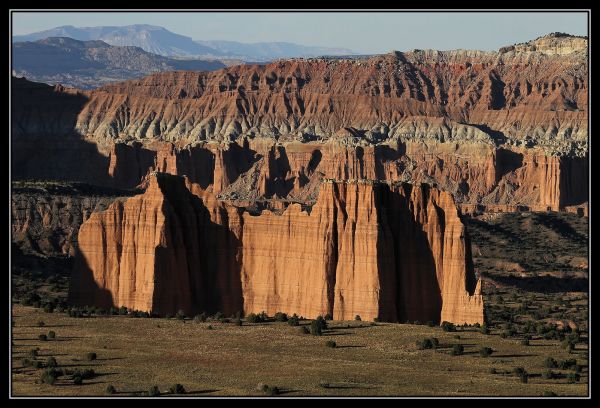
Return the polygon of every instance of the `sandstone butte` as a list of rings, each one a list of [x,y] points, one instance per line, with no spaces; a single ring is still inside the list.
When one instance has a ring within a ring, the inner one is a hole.
[[[159,173],[150,175],[145,193],[122,201],[115,201],[106,211],[93,213],[79,231],[79,248],[69,297],[74,305],[94,304],[102,307],[121,306],[163,314],[173,314],[180,309],[189,314],[220,311],[228,315],[242,310],[245,314],[264,311],[271,315],[278,311],[310,317],[331,314],[334,319],[351,320],[357,315],[369,320],[377,318],[387,321],[449,321],[457,323],[483,323],[483,303],[480,284],[473,271],[467,234],[451,195],[424,184],[382,183],[365,181],[339,182],[326,181],[321,185],[316,202],[309,210],[293,203],[280,214],[266,210],[256,215],[218,199],[185,178]]]
[[[211,72],[165,72],[88,91],[33,83],[14,77],[12,87],[12,173],[16,179],[59,178],[122,188],[143,186],[152,170],[182,175],[222,198],[245,200],[280,198],[304,202],[314,202],[320,178],[425,182],[452,194],[462,211],[570,210],[587,212],[588,190],[588,67],[587,38],[551,34],[529,42],[501,48],[498,52],[417,50],[355,59],[300,59],[276,61],[265,65],[242,65]]]

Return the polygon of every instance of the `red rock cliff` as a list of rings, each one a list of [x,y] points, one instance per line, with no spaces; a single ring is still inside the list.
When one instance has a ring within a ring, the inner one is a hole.
[[[113,305],[170,314],[180,309],[190,312],[212,310],[274,313],[280,311],[311,317],[329,313],[336,319],[353,319],[357,314],[366,319],[380,318],[389,321],[422,320],[480,323],[484,320],[482,298],[470,262],[467,237],[451,195],[425,186],[374,184],[370,182],[322,183],[316,203],[308,214],[296,203],[279,215],[266,211],[259,215],[253,215],[217,201],[197,185],[187,182],[192,194],[185,188],[183,179],[162,175],[151,176],[147,192],[127,201],[114,203],[107,211],[95,214],[82,226],[79,237],[80,247],[71,294],[73,303],[95,303],[106,307]]]

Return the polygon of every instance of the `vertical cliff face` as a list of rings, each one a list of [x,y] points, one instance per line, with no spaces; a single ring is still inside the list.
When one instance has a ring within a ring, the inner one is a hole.
[[[232,244],[231,251],[224,251],[235,259],[235,239],[223,242],[223,228],[210,222],[210,214],[200,199],[186,188],[183,178],[163,174],[150,177],[148,188],[143,195],[137,196],[125,202],[116,201],[106,211],[94,214],[82,225],[79,235],[79,247],[69,299],[75,304],[96,304],[103,307],[122,306],[164,314],[172,314],[181,309],[188,313],[214,309],[232,313],[240,309],[240,293],[233,296],[228,292],[237,290],[235,285],[223,286],[217,273],[223,274],[226,280],[227,269],[221,271],[221,265],[229,263],[227,258],[218,256],[223,253],[218,244]]]
[[[316,205],[308,213],[298,204],[291,205],[280,215],[267,211],[254,215],[218,201],[198,185],[180,178],[161,174],[150,178],[149,187],[144,194],[123,202],[116,202],[107,211],[95,214],[82,226],[79,238],[80,250],[75,267],[71,298],[74,303],[94,303],[107,307],[114,304],[161,313],[212,311],[220,310],[226,313],[242,310],[246,313],[265,311],[270,314],[280,311],[312,317],[329,313],[336,319],[353,319],[357,314],[366,319],[380,318],[387,321],[423,320],[475,323],[483,321],[483,304],[470,261],[466,234],[451,196],[426,186],[374,184],[370,182],[322,183]]]

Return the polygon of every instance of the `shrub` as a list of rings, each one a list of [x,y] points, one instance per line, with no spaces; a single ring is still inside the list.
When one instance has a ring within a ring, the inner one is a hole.
[[[322,316],[318,316],[316,319],[316,320],[320,326],[321,330],[324,330],[328,328],[327,324],[325,320]]]
[[[497,374],[497,372],[495,368],[493,367],[489,369],[489,373],[492,374]]]
[[[184,320],[186,316],[184,311],[179,309],[175,315],[175,316],[177,320]]]
[[[32,349],[28,351],[28,356],[32,358],[34,358],[38,356],[38,349]]]
[[[39,334],[41,335],[38,335],[38,339],[41,341],[47,341],[47,335],[43,334]]]
[[[557,394],[551,391],[544,391],[543,394],[544,397],[556,397],[557,395]]]
[[[434,322],[430,320],[430,321],[427,322],[427,326],[429,327],[433,327],[435,326]]]
[[[207,317],[205,313],[204,312],[200,314],[198,314],[196,315],[193,320],[197,323],[204,322],[207,320]]]
[[[522,373],[524,374],[519,375],[520,381],[523,383],[528,383],[528,379],[529,375],[526,373]]]
[[[55,339],[56,337],[56,333],[53,331],[49,331],[47,335],[47,338],[50,339]]]
[[[170,387],[169,392],[172,394],[185,394],[186,391],[185,390],[184,386],[181,384],[178,383]]]
[[[439,340],[436,338],[434,337],[430,338],[430,339],[432,346],[433,349],[437,349],[439,346]]]
[[[215,320],[219,320],[224,317],[223,313],[219,311],[218,311],[213,315],[213,319]]]
[[[209,330],[213,330],[213,326],[212,325],[208,325],[207,328]]]
[[[251,323],[258,323],[263,322],[263,320],[261,316],[254,313],[250,313],[246,318],[247,321]]]
[[[90,352],[86,354],[86,360],[91,361],[96,360],[97,358],[97,354],[94,352]]]
[[[43,327],[45,326],[45,322],[41,320],[39,322],[38,320],[37,326],[39,327]]]
[[[431,340],[432,339],[427,338],[425,339],[415,341],[418,348],[418,349],[422,350],[427,349],[431,349],[433,348],[433,344]]]
[[[59,375],[58,371],[53,369],[49,369],[44,371],[41,376],[41,381],[46,384],[53,385]]]
[[[115,307],[113,306],[111,306],[108,312],[109,315],[117,315],[119,314],[119,310]]]
[[[299,327],[299,330],[300,334],[309,334],[310,332],[310,331],[306,326],[303,326]]]
[[[558,367],[558,363],[557,362],[554,358],[550,357],[547,357],[544,363],[545,367],[550,368],[556,368]]]
[[[528,346],[530,345],[530,343],[529,339],[525,338],[520,341],[520,343],[521,345]]]
[[[567,375],[567,379],[569,383],[574,383],[580,381],[580,374],[576,373],[568,373]]]
[[[121,315],[126,315],[128,314],[128,310],[127,307],[123,306],[121,306],[118,311],[118,314]]]
[[[239,318],[235,318],[233,322],[236,326],[242,326],[242,324],[243,324],[241,319]]]
[[[460,340],[461,336],[459,335],[454,335],[453,338],[456,339]]]
[[[493,349],[489,347],[481,347],[479,351],[481,357],[488,357],[493,353]]]
[[[322,327],[318,320],[312,320],[310,326],[310,333],[315,336],[321,336],[322,334]]]
[[[111,395],[116,394],[116,390],[114,386],[112,385],[108,385],[106,388],[106,393]]]
[[[48,357],[46,361],[46,366],[49,367],[56,367],[58,366],[57,359],[56,361],[55,357]]]
[[[51,304],[46,304],[43,309],[45,313],[53,313],[54,309],[54,306]]]
[[[441,324],[442,329],[446,332],[455,332],[456,330],[456,329],[455,325],[449,322],[445,321]]]
[[[158,387],[158,386],[155,385],[155,386],[150,387],[149,391],[148,389],[148,396],[152,397],[161,395],[160,394],[160,391]]]
[[[326,342],[326,346],[330,348],[336,348],[337,345],[335,341],[332,341],[330,340]]]
[[[487,335],[490,333],[490,330],[488,326],[485,323],[481,326],[480,331],[481,333]]]
[[[324,317],[324,319],[328,321],[331,320],[332,320],[332,315],[330,314],[326,314]]]
[[[464,346],[460,344],[454,344],[452,347],[451,354],[455,356],[460,355],[462,355],[464,352]]]
[[[291,317],[290,317],[287,322],[290,326],[299,326],[299,320],[297,316],[295,315]]]
[[[356,315],[354,319],[356,321],[361,321],[361,319],[360,315]]]
[[[286,313],[278,312],[277,312],[274,317],[276,321],[280,322],[284,322],[288,321],[288,317]]]
[[[83,377],[82,379],[81,375],[76,374],[74,375],[73,376],[73,383],[76,385],[82,385],[83,381]]]
[[[566,370],[576,366],[578,364],[577,363],[576,359],[569,359],[567,360],[562,360],[558,362],[558,368],[560,368],[562,370]]]
[[[37,361],[32,361],[31,366],[34,368],[38,369],[43,368],[43,363],[40,361],[35,360]]]

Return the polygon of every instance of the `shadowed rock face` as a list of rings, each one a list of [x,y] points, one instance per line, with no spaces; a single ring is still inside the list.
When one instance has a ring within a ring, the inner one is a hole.
[[[357,314],[366,319],[380,318],[387,321],[422,320],[483,323],[483,306],[480,289],[473,272],[466,233],[451,195],[423,185],[325,182],[321,185],[317,201],[308,214],[296,203],[279,215],[266,211],[256,216],[219,201],[198,186],[178,177],[160,174],[150,176],[147,192],[122,203],[115,203],[106,211],[94,214],[82,226],[79,236],[80,252],[76,261],[70,295],[72,303],[123,306],[165,314],[181,309],[189,313],[220,310],[227,314],[242,309],[245,313],[265,311],[270,314],[280,311],[309,317],[329,313],[336,319],[353,319]]]

